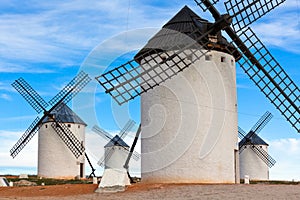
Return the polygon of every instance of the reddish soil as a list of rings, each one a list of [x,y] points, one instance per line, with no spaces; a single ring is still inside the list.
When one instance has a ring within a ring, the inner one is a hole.
[[[223,184],[215,185],[189,184],[145,184],[140,183],[129,186],[125,192],[111,193],[96,193],[94,192],[98,185],[86,184],[68,184],[64,185],[42,186],[20,187],[6,187],[0,188],[0,200],[10,200],[14,199],[27,200],[66,200],[70,199],[75,200],[87,199],[116,200],[132,199],[137,200],[158,199],[171,200],[194,199],[265,199],[300,199],[300,185],[286,185],[258,184],[242,185],[244,184],[232,185]]]
[[[19,187],[0,187],[0,197],[26,197],[45,196],[66,196],[88,194],[94,193],[94,192],[98,185],[88,184],[68,184],[64,185],[59,185],[41,186]]]

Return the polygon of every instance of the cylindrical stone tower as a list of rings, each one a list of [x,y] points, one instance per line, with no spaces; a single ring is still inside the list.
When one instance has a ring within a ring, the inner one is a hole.
[[[39,131],[38,146],[38,176],[42,177],[51,178],[61,178],[72,179],[78,177],[85,177],[85,159],[84,155],[78,157],[77,159],[63,141],[52,127],[51,125],[53,122],[48,116],[43,122],[40,127]],[[55,111],[55,110],[51,113],[55,118],[59,118],[62,123],[64,123],[77,138],[79,140],[85,145],[85,129],[86,125],[65,103],[59,111]]]
[[[166,57],[173,54],[183,46],[181,42],[188,42],[192,40],[190,47],[179,54],[189,55],[183,57],[187,63],[193,62],[189,67],[154,89],[149,91],[141,96],[141,122],[142,128],[141,137],[142,159],[141,164],[142,182],[163,183],[234,183],[239,182],[237,146],[237,110],[235,57],[229,53],[234,48],[219,34],[203,38],[203,42],[211,41],[215,48],[209,53],[204,46],[194,40],[199,37],[199,33],[205,33],[211,23],[202,19],[186,6],[167,23],[148,43],[136,56],[136,60],[144,66],[151,65],[151,58],[155,57],[155,52],[164,52]],[[150,55],[141,59],[140,55],[146,52]],[[161,69],[167,72],[168,66],[162,66]],[[179,34],[183,35],[181,40],[177,38]],[[164,61],[164,53],[159,58]]]

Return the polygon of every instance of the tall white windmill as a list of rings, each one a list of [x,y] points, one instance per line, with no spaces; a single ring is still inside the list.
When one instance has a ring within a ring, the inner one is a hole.
[[[300,90],[251,29],[249,25],[285,1],[286,0],[224,1],[227,14],[221,14],[214,5],[219,0],[194,0],[204,11],[209,10],[216,22],[211,23],[201,18],[188,8],[184,8],[163,27],[133,59],[95,78],[120,105],[141,95],[142,153],[142,181],[149,182],[187,182],[216,183],[232,183],[239,182],[237,136],[238,132],[237,126],[236,81],[235,67],[236,61],[248,76],[295,129],[300,133]],[[232,43],[228,43],[222,35],[226,33]]]

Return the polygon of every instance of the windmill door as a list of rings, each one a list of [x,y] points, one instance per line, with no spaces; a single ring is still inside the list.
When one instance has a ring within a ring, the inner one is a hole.
[[[85,163],[80,163],[80,177],[83,178],[84,164]]]

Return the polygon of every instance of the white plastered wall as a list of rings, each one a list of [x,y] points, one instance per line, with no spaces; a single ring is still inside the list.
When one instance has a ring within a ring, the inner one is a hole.
[[[241,152],[240,157],[240,177],[243,179],[247,174],[251,180],[269,180],[269,169],[265,162],[252,150],[251,146],[247,145],[246,144],[246,148]],[[268,146],[266,145],[256,145],[257,148],[262,148],[264,151],[268,152]]]
[[[145,93],[141,97],[141,120],[142,128],[141,137],[142,157],[141,166],[142,182],[197,183],[235,183],[236,174],[235,169],[234,151],[237,146],[237,111],[236,88],[236,75],[234,58],[230,55],[225,53],[215,51],[211,51],[207,55],[202,57],[189,67],[161,85]],[[187,59],[195,59],[194,56]]]
[[[118,170],[122,170],[124,169],[124,165],[128,155],[129,149],[121,146],[113,146],[111,147],[106,147],[105,150],[105,169],[109,169],[107,168]]]
[[[51,124],[53,122],[48,122],[41,125],[39,132],[38,145],[38,176],[42,177],[53,178],[74,178],[80,175],[80,163],[83,163],[83,177],[85,177],[85,161],[84,154],[77,159],[59,136],[52,127]],[[70,126],[69,128],[73,134],[85,145],[85,126],[81,124],[67,123],[65,124]]]

